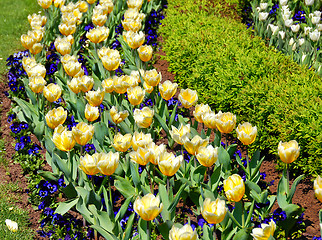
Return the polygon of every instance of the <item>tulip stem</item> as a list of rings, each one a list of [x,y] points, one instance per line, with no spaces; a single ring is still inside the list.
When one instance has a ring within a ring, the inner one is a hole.
[[[147,239],[150,240],[151,239],[150,234],[150,221],[147,221]]]
[[[210,167],[207,168],[208,178],[208,183],[211,189],[211,172]]]
[[[169,177],[167,177],[167,192],[169,195],[169,183],[170,185],[169,181]]]
[[[98,195],[102,195],[101,194],[103,190],[104,185],[105,185],[109,178],[109,176],[105,176],[105,178],[104,178],[99,190]]]
[[[216,240],[216,224],[214,224],[213,238],[213,240]]]
[[[109,198],[112,205],[113,207],[112,193],[111,184],[111,180],[108,176],[109,191]]]
[[[245,226],[245,208],[244,210],[245,207],[243,199],[241,200],[242,208],[242,228],[246,227]]]
[[[250,178],[251,176],[249,164],[249,160],[248,149],[246,145],[246,168],[247,172],[249,175]]]
[[[289,164],[286,164],[286,168],[287,180],[287,190],[286,188],[287,198],[289,195]]]

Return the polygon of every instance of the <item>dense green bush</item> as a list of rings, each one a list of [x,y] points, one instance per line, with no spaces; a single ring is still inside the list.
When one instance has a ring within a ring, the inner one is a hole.
[[[216,111],[230,111],[237,115],[239,122],[248,121],[257,126],[259,130],[259,136],[255,144],[262,149],[266,149],[275,154],[279,141],[297,140],[301,148],[301,156],[292,167],[302,170],[308,174],[322,174],[322,154],[321,150],[322,142],[322,128],[321,123],[322,109],[321,105],[322,81],[314,72],[298,65],[288,57],[272,48],[267,47],[261,39],[252,35],[240,21],[234,19],[232,7],[226,7],[224,2],[204,0],[197,4],[192,0],[172,0],[169,4],[165,19],[160,30],[165,40],[163,49],[166,53],[166,60],[170,63],[169,70],[176,75],[175,79],[182,88],[188,88],[196,89],[202,102],[206,101]]]

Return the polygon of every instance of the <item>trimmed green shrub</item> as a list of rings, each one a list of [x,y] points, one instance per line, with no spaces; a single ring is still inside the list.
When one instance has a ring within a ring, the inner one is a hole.
[[[253,147],[267,149],[272,153],[276,153],[279,141],[297,140],[301,148],[301,157],[291,166],[308,174],[322,174],[322,154],[321,150],[322,142],[322,128],[321,123],[322,109],[321,105],[322,81],[314,72],[298,65],[286,56],[274,49],[267,47],[259,37],[254,37],[251,32],[240,21],[234,20],[234,11],[222,1],[203,0],[198,3],[192,0],[174,0],[169,2],[168,9],[160,31],[165,39],[163,49],[166,53],[165,59],[170,63],[169,70],[175,74],[175,79],[182,88],[197,89],[201,102],[209,103],[214,111],[230,111],[237,115],[239,122],[247,121],[258,127],[259,135]]]

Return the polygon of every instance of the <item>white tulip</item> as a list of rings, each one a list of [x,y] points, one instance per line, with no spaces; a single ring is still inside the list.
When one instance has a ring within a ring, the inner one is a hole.
[[[304,27],[304,34],[307,35],[309,34],[312,29],[312,27]]]
[[[318,24],[320,21],[320,17],[318,17],[314,16],[314,18],[313,16],[311,20],[313,24]]]
[[[299,41],[299,46],[302,46],[304,44],[305,40],[304,38],[300,38]]]
[[[293,23],[293,20],[292,19],[288,19],[284,21],[285,26],[287,27],[291,27]]]
[[[259,20],[261,21],[265,21],[267,18],[269,14],[270,13],[264,12],[260,12],[259,15]]]
[[[266,3],[260,3],[260,9],[264,11],[265,10],[267,9],[268,4]]]
[[[300,29],[300,24],[295,24],[297,25],[292,25],[291,28],[292,32],[297,33]]]
[[[314,0],[305,0],[305,5],[310,6],[312,6],[314,4]]]
[[[317,24],[316,26],[319,31],[322,31],[322,24]]]
[[[296,43],[294,43],[292,47],[292,51],[295,51],[296,49]]]
[[[282,40],[285,38],[285,32],[284,31],[280,31],[278,32]]]
[[[302,64],[303,63],[306,57],[306,54],[303,54],[301,60],[302,60]]]
[[[319,33],[318,29],[313,30],[315,31],[309,33],[309,36],[311,40],[315,42],[319,40],[320,36],[320,31]]]
[[[275,35],[277,32],[279,28],[279,27],[272,24],[267,25],[269,26],[272,32],[272,35]]]
[[[294,38],[291,38],[289,42],[289,44],[290,46],[294,44]]]
[[[313,15],[316,17],[322,18],[321,17],[321,13],[322,15],[321,11],[314,11]]]
[[[283,6],[287,5],[288,0],[280,0],[280,5]]]

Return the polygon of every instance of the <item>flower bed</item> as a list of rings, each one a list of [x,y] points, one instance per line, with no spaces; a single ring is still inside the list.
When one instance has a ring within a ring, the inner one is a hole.
[[[288,167],[283,173],[276,195],[270,193],[259,170],[264,158],[257,150],[251,156],[246,152],[243,159],[237,148],[237,144],[229,143],[221,136],[233,131],[236,126],[236,116],[228,112],[215,114],[208,105],[196,104],[192,119],[188,110],[198,102],[198,93],[189,89],[183,89],[177,94],[177,84],[164,80],[151,64],[152,48],[144,43],[155,44],[155,31],[162,3],[157,1],[117,1],[114,6],[113,2],[101,0],[96,6],[95,1],[73,3],[68,1],[63,6],[56,0],[52,6],[50,1],[38,1],[45,10],[47,23],[43,17],[34,15],[30,21],[34,31],[22,36],[22,43],[29,50],[22,59],[12,59],[14,67],[10,73],[11,96],[16,105],[12,110],[12,133],[21,134],[15,148],[25,156],[27,144],[31,144],[22,127],[33,132],[46,152],[46,162],[51,166],[52,171],[41,170],[36,173],[46,179],[37,184],[35,195],[41,200],[38,207],[44,210],[43,228],[49,220],[56,228],[54,232],[49,226],[39,233],[54,238],[67,237],[85,238],[80,223],[67,213],[71,209],[81,214],[85,224],[94,229],[93,236],[96,240],[99,234],[107,239],[155,239],[161,236],[166,239],[246,239],[250,238],[283,239],[289,236],[296,240],[301,234],[301,214],[304,210],[291,202],[297,185],[304,176],[299,176],[289,189]],[[288,143],[280,143],[278,150],[283,162],[290,164],[299,156],[300,148],[295,140]],[[257,128],[248,123],[242,123],[236,129],[238,139],[247,147],[257,139]],[[35,166],[33,156],[39,154],[40,147],[32,145],[27,152],[31,157],[25,167]],[[47,198],[51,195],[63,197],[65,201],[54,204]],[[279,209],[272,213],[272,206],[278,201]],[[200,224],[193,231],[193,221]],[[22,66],[26,73],[21,76],[18,69],[23,73]],[[139,28],[145,29],[145,35]]]

